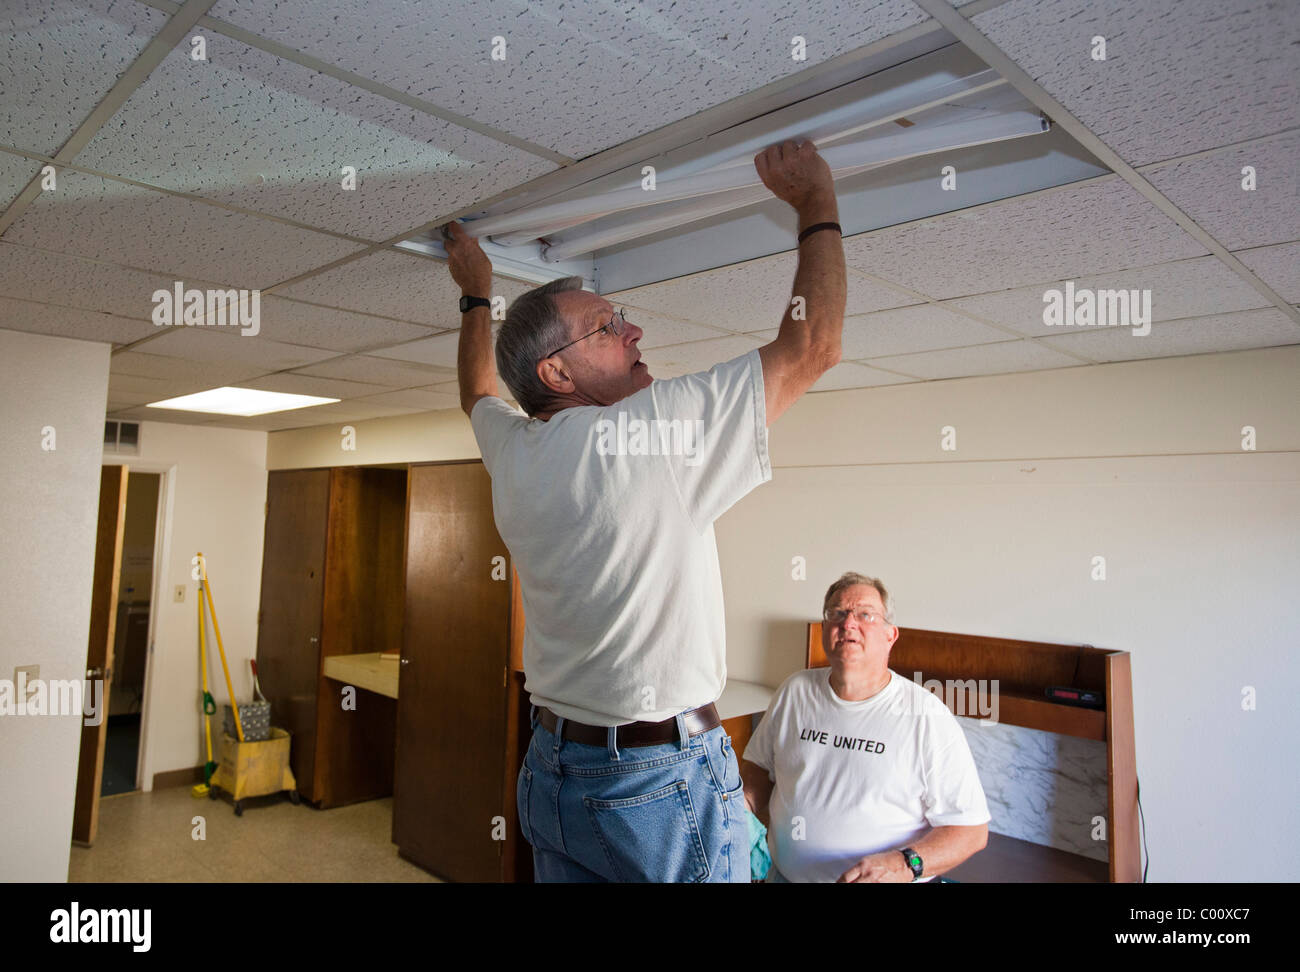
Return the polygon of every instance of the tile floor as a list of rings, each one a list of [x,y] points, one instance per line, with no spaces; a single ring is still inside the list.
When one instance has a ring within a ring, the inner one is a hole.
[[[194,798],[187,785],[149,792],[133,792],[100,799],[98,834],[93,848],[72,846],[68,882],[435,882],[439,879],[399,857],[391,838],[393,799],[387,798],[321,811],[302,804],[294,807],[283,795],[244,800],[244,816],[236,818],[229,799]],[[199,814],[206,819],[206,840],[195,840],[193,818]]]

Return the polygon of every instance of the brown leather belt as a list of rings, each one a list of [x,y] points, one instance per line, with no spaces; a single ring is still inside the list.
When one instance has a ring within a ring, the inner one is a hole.
[[[678,742],[675,717],[659,722],[635,722],[617,727],[617,744],[619,748],[657,745]],[[563,727],[562,738],[589,745],[606,746],[608,737],[608,727],[591,726],[565,719]],[[682,713],[688,734],[693,737],[722,725],[714,703],[709,704]],[[539,721],[544,728],[554,734],[558,719],[557,715],[546,707],[539,707]]]

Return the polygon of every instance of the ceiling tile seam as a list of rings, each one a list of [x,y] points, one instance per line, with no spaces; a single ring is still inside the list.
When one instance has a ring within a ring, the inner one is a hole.
[[[186,0],[184,6],[178,9],[147,44],[50,160],[56,164],[70,162],[121,107],[213,4],[217,0]],[[1,237],[41,193],[39,172],[0,216]]]
[[[193,193],[157,185],[64,161],[0,144],[0,151],[46,162],[61,170],[65,169],[158,193],[249,216],[346,241],[361,246],[379,246],[379,241],[358,237],[258,210],[250,209]]]
[[[131,264],[121,264],[94,257],[84,256],[13,241],[0,239],[0,247],[9,246],[37,253],[44,253],[52,256],[68,258],[75,261],[83,261],[93,263],[99,266],[169,279],[174,276],[160,270],[144,268]],[[225,288],[229,284],[204,278],[189,277],[189,282],[197,284],[209,284],[214,288]]]
[[[924,301],[941,303],[1007,294],[1020,290],[1026,290],[1049,287],[1058,283],[1074,280],[1086,279],[1155,270],[1193,261],[1210,259],[1215,254],[1203,254],[1157,263],[1127,267],[1112,271],[1092,272],[1051,280],[1043,280],[990,291],[939,298],[924,298]],[[1295,240],[1238,249],[1233,253],[1242,253],[1300,242]]]
[[[474,132],[483,136],[561,165],[568,165],[576,160],[548,148],[480,123],[475,120],[342,68],[303,52],[298,51],[226,21],[204,15],[196,21],[198,25],[279,58],[328,76],[344,83]],[[165,0],[135,0],[144,5],[166,12],[178,10],[178,4]]]
[[[59,303],[51,300],[38,300],[27,297],[21,297],[0,293],[0,299],[32,304],[42,307],[54,308],[58,310],[75,311],[81,313],[96,314],[136,323],[154,324],[152,320],[114,311],[104,310],[99,308],[81,307],[75,305]]]
[[[1279,140],[1300,131],[1300,126],[1294,126],[1273,133],[1241,140],[1192,153],[1163,160],[1147,163],[1134,167],[1136,172],[1145,173],[1153,169],[1180,164],[1181,162],[1193,161],[1220,154],[1248,148],[1255,148],[1274,140]]]
[[[1165,196],[1040,85],[1007,54],[945,0],[913,0],[978,57],[1000,74],[1017,90],[1043,111],[1104,165],[1112,170],[1178,226],[1208,249],[1235,273],[1266,297],[1293,321],[1300,323],[1300,313],[1228,251],[1219,241]]]
[[[898,369],[879,366],[869,364],[868,359],[856,358],[840,362],[843,363],[850,363],[873,368],[875,370],[889,374],[904,377],[914,381],[926,380],[919,376],[898,370]]]
[[[850,359],[853,363],[865,364],[885,370],[897,370],[879,366],[876,362],[887,361],[894,358],[907,357],[923,354],[941,353],[1015,344],[1032,340],[1029,336],[1021,335],[1014,340],[985,342],[963,345],[924,349],[924,350],[900,352],[872,357],[861,357]],[[1085,359],[1080,359],[1087,363],[1096,363]],[[901,375],[907,372],[896,371]]]

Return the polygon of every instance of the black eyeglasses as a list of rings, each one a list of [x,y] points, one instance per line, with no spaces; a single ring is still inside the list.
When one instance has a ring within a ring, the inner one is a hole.
[[[603,331],[616,336],[621,335],[624,327],[628,322],[625,316],[625,308],[620,308],[609,323],[567,344],[544,356],[539,361],[552,356],[595,334]]]

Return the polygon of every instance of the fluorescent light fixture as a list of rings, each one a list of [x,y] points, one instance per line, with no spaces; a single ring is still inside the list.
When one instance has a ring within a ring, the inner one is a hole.
[[[637,186],[532,207],[463,224],[469,235],[501,245],[549,236],[607,216],[641,209],[687,203],[655,213],[652,218],[593,233],[569,232],[542,251],[546,262],[566,261],[614,243],[751,204],[769,195],[752,164],[726,164],[676,179],[659,179],[653,192]],[[1051,125],[1043,115],[1032,111],[1011,111],[933,126],[916,125],[896,132],[878,133],[841,142],[820,151],[835,178],[843,178],[871,168],[938,152],[949,151],[1047,132]],[[857,134],[876,126],[864,123],[839,132]]]
[[[228,386],[148,404],[146,407],[241,416],[253,416],[291,410],[339,401],[340,399],[281,393]]]
[[[612,196],[627,210],[649,205],[660,206],[643,218],[635,217],[620,224],[583,232],[566,233],[542,250],[545,261],[562,261],[631,239],[761,201],[771,196],[751,164],[748,168],[732,167],[706,172],[669,184],[663,191],[623,190],[575,203],[598,208],[612,207]],[[1051,126],[1043,116],[1032,112],[1009,112],[989,117],[925,128],[918,127],[839,144],[820,153],[837,180],[872,168],[917,157],[1041,133]]]

